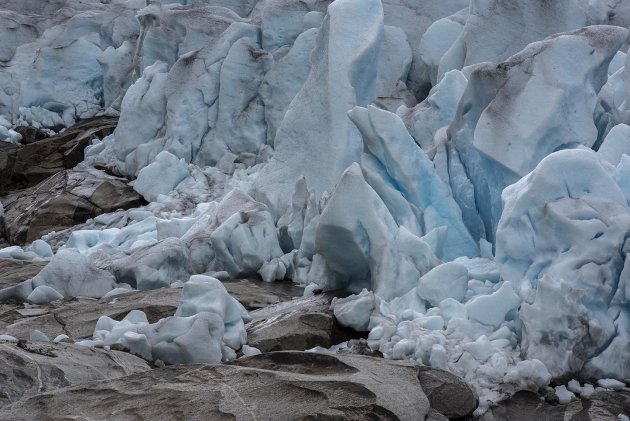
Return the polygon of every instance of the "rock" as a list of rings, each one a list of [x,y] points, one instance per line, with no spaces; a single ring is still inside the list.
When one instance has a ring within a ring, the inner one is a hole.
[[[473,389],[469,386],[460,378],[446,371],[434,369],[424,366],[419,368],[418,378],[422,386],[424,392],[427,396],[433,409],[450,419],[458,419],[472,413],[478,407],[478,399]]]
[[[148,364],[143,360],[130,354],[99,349],[95,349],[62,343],[36,343],[21,341],[16,344],[5,342],[0,343],[0,397],[0,406],[40,393],[76,384],[92,381],[110,379],[150,370]]]
[[[43,131],[35,127],[29,126],[18,126],[13,129],[22,136],[21,144],[30,144],[45,139],[49,137],[49,135]]]
[[[13,259],[0,259],[0,289],[1,289],[7,286],[14,285],[31,278],[38,274],[42,268],[46,266],[47,262],[42,262],[24,261]]]
[[[358,339],[352,339],[347,342],[348,347],[347,348],[339,350],[338,354],[364,355],[366,356],[382,358],[383,354],[377,350],[373,350],[370,348],[367,340],[363,338]]]
[[[626,391],[620,392],[599,392],[592,395],[587,399],[574,400],[565,405],[551,404],[545,402],[543,398],[532,392],[520,391],[509,399],[499,403],[496,407],[493,407],[479,419],[483,421],[500,420],[527,421],[534,419],[595,421],[600,420],[616,420],[620,414],[630,414],[630,392]]]
[[[120,322],[131,310],[139,310],[145,313],[149,323],[155,323],[161,319],[174,315],[180,301],[181,288],[161,288],[147,291],[133,291],[99,299],[83,297],[65,299],[48,305],[36,306],[8,305],[4,308],[0,307],[0,330],[20,339],[28,339],[31,330],[37,329],[45,333],[48,337],[53,338],[61,334],[67,334],[73,341],[92,337],[98,319],[104,315]],[[247,280],[237,280],[224,283],[230,294],[248,309],[262,308],[271,304],[289,300],[302,289],[279,283],[269,284],[261,281]]]
[[[286,350],[304,350],[319,346],[326,348],[349,339],[356,338],[359,334],[353,330],[339,326],[330,307],[332,294],[322,294],[281,303],[258,310],[249,313],[253,320],[247,326],[248,344],[259,349],[263,352]]]
[[[13,189],[33,186],[47,178],[65,169],[71,169],[84,159],[83,151],[95,137],[100,139],[114,132],[117,122],[117,118],[99,118],[80,123],[56,135],[34,141],[40,134],[30,137],[25,137],[26,143],[17,153],[13,167],[12,178],[15,184]],[[26,132],[27,136],[31,134],[25,129],[21,129]]]
[[[270,283],[252,279],[242,279],[232,281],[224,282],[224,285],[230,294],[236,299],[248,310],[254,310],[263,308],[280,302],[289,301],[294,297],[302,295],[303,290],[292,283],[288,282],[274,282]]]
[[[44,314],[34,316],[26,317],[20,314],[20,310],[12,310],[4,313],[0,315],[0,319],[5,318],[9,323],[0,322],[3,334],[7,334],[21,340],[30,340],[31,336],[31,331],[36,330],[40,331],[45,334],[48,338],[54,338],[62,334],[66,334],[63,324],[58,321],[52,312],[45,310]]]
[[[608,391],[598,392],[590,396],[589,400],[583,400],[581,405],[587,412],[591,420],[605,419],[611,416],[616,418],[621,414],[627,415],[630,414],[630,391],[626,390],[622,391]],[[573,406],[570,404],[567,408],[567,412]],[[586,406],[586,402],[590,402],[590,406]]]
[[[446,421],[449,419],[448,418],[431,408],[425,419],[425,421]]]
[[[145,204],[143,200],[127,183],[125,179],[112,176],[98,170],[92,169],[88,171],[62,171],[48,178],[37,185],[8,195],[0,199],[6,211],[3,216],[5,236],[11,244],[24,244],[35,240],[52,231],[59,231],[83,222],[92,217],[121,208],[135,207]]]
[[[7,142],[0,142],[0,195],[15,188],[16,186],[13,177],[13,171],[15,164],[16,158],[21,146]]]
[[[552,388],[548,388],[543,392],[543,396],[546,403],[549,404],[553,405],[557,405],[560,403],[559,400],[558,396],[556,394],[554,389]]]
[[[110,345],[110,350],[125,352],[130,352],[129,348],[121,344],[117,343]]]
[[[116,320],[122,320],[131,310],[142,310],[146,315],[149,323],[154,323],[163,318],[174,315],[180,300],[181,289],[172,289],[165,288],[149,291],[131,291],[127,294],[123,294],[97,300],[92,300],[85,298],[81,298],[68,302],[63,303],[57,308],[52,310],[56,317],[64,326],[70,337],[76,340],[91,337],[97,322],[100,317],[104,315]]]
[[[105,315],[116,320],[122,320],[131,310],[141,310],[146,314],[150,323],[154,323],[163,318],[174,315],[179,303],[181,293],[181,289],[158,289],[147,291],[130,291],[129,293],[101,299],[94,299],[83,297],[66,299],[46,306],[32,307],[25,309],[14,309],[0,313],[0,328],[19,339],[27,339],[31,330],[35,329],[40,330],[50,337],[55,337],[61,334],[66,334],[73,340],[91,338],[97,321],[101,316]]]
[[[165,367],[116,379],[88,383],[41,394],[15,403],[0,410],[0,418],[18,420],[39,418],[44,414],[53,414],[61,418],[83,417],[87,419],[128,419],[132,418],[149,419],[225,420],[229,419],[246,420],[254,419],[269,420],[324,419],[363,420],[424,420],[430,412],[434,419],[438,419],[418,380],[418,365],[360,356],[336,356],[297,352],[275,352],[237,360],[230,364],[218,365],[192,365]]]

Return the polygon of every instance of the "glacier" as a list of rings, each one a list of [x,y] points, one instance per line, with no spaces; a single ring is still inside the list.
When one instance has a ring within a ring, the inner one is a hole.
[[[481,401],[477,413],[521,390],[539,390],[559,379],[578,379],[555,390],[561,401],[589,393],[577,380],[630,379],[630,55],[630,8],[623,2],[573,0],[508,2],[493,0],[195,0],[67,0],[54,2],[0,0],[0,145],[19,145],[26,126],[57,134],[86,119],[114,115],[119,121],[112,135],[92,139],[77,170],[99,169],[124,178],[148,202],[145,206],[98,215],[63,235],[53,232],[29,244],[12,244],[0,250],[0,257],[49,263],[36,277],[0,290],[0,298],[39,305],[70,297],[113,297],[126,291],[184,286],[177,314],[150,324],[143,312],[132,312],[120,322],[103,316],[86,346],[122,345],[149,360],[169,363],[220,362],[259,352],[247,344],[247,311],[227,292],[220,279],[259,277],[265,282],[290,281],[305,288],[305,296],[316,290],[345,291],[347,297],[333,300],[331,308],[339,323],[367,335],[369,346],[391,359],[409,359],[456,373],[475,387]]]

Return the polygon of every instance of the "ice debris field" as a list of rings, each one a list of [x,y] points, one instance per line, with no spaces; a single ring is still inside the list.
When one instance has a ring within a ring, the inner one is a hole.
[[[354,294],[332,303],[339,323],[368,333],[369,346],[392,359],[410,359],[454,372],[475,387],[480,398],[479,412],[518,390],[543,388],[553,379],[575,379],[555,390],[561,401],[592,393],[595,387],[619,388],[630,375],[630,59],[625,59],[629,43],[630,3],[601,0],[511,1],[489,0],[202,0],[195,1],[71,0],[51,2],[0,0],[0,141],[20,142],[16,127],[26,125],[57,132],[81,120],[103,115],[120,117],[114,134],[91,143],[79,168],[99,167],[126,178],[150,204],[141,208],[100,215],[73,232],[55,254],[49,244],[54,232],[26,246],[0,249],[0,256],[51,261],[35,278],[0,291],[0,297],[40,304],[71,296],[103,297],[134,289],[184,286],[178,313],[151,325],[143,312],[133,311],[122,322],[102,317],[88,345],[122,344],[147,359],[172,363],[228,361],[242,348],[250,355],[244,324],[249,315],[216,278],[259,276],[266,281],[290,280],[312,290],[346,290]]]

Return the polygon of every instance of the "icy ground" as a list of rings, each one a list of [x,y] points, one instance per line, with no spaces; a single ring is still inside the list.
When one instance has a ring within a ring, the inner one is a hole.
[[[34,279],[0,292],[0,296],[41,303],[77,294],[98,297],[131,288],[152,289],[186,282],[178,314],[150,325],[143,313],[133,313],[120,322],[102,318],[89,345],[123,343],[139,355],[172,363],[230,360],[246,342],[246,312],[215,278],[260,275],[266,281],[289,279],[308,288],[344,289],[357,294],[333,304],[339,322],[369,334],[369,345],[391,359],[410,359],[452,371],[473,384],[480,396],[480,411],[520,389],[539,389],[555,378],[601,381],[599,387],[620,387],[610,379],[630,380],[630,117],[630,58],[626,60],[630,2],[602,0],[334,0],[58,1],[0,0],[0,141],[20,142],[16,126],[29,125],[56,132],[95,115],[120,116],[115,133],[88,146],[81,168],[98,166],[131,179],[133,188],[151,203],[143,208],[99,216],[78,231],[53,255],[54,232],[28,246],[0,250],[0,255],[51,261]],[[573,393],[588,395],[593,389],[575,382],[557,392],[565,401]],[[111,227],[125,213],[127,226]]]

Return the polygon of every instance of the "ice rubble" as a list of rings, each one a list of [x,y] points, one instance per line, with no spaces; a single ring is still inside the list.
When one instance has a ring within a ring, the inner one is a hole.
[[[104,114],[121,116],[114,134],[87,147],[83,166],[97,165],[134,179],[132,186],[150,202],[146,208],[101,215],[74,232],[54,255],[46,241],[0,250],[0,256],[51,261],[34,279],[0,291],[0,297],[42,303],[69,296],[109,297],[122,290],[167,287],[188,280],[177,315],[150,325],[142,313],[131,313],[121,322],[102,318],[89,345],[120,343],[144,357],[173,363],[229,360],[240,347],[248,354],[242,322],[248,317],[216,280],[200,273],[234,277],[259,275],[266,281],[289,279],[313,289],[345,289],[356,294],[333,303],[333,310],[340,323],[369,333],[369,344],[389,358],[407,358],[456,372],[478,388],[481,409],[522,388],[539,389],[555,377],[630,379],[630,314],[630,267],[626,242],[630,220],[630,58],[627,53],[630,10],[623,2],[564,0],[558,2],[475,0],[416,1],[394,0],[325,0],[67,1],[63,14],[37,8],[34,1],[0,3],[0,36],[7,40],[0,48],[0,141],[20,142],[16,126],[28,124],[58,130],[82,119]],[[563,400],[577,391],[556,389]]]
[[[221,281],[208,276],[194,275],[184,284],[181,299],[175,315],[150,325],[143,311],[134,310],[127,314],[123,320],[117,321],[103,315],[99,320],[95,328],[93,339],[80,342],[80,344],[90,346],[108,346],[119,344],[126,346],[130,352],[137,354],[150,361],[159,360],[170,364],[193,363],[214,363],[234,359],[237,351],[247,342],[244,321],[249,321],[248,313],[240,303],[230,296]]]

